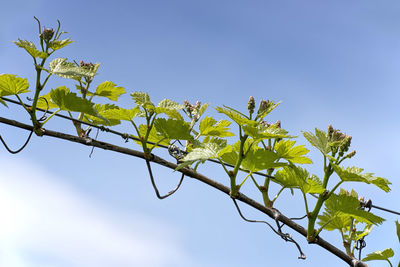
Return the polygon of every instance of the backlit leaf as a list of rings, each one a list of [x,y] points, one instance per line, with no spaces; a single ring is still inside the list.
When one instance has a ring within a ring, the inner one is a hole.
[[[216,109],[219,113],[223,113],[234,121],[239,125],[241,126],[246,125],[252,125],[256,123],[255,121],[250,120],[238,112],[234,110],[227,108],[217,107]]]
[[[390,248],[388,249],[383,250],[385,251],[376,251],[372,253],[367,254],[367,256],[361,260],[363,261],[380,260],[387,260],[392,257],[394,256],[394,251]]]
[[[279,102],[275,104],[272,102],[270,106],[269,104],[269,107],[261,113],[257,114],[257,120],[261,120],[277,107],[281,102]]]
[[[102,114],[107,118],[109,119],[120,120],[130,121],[134,119],[133,118],[137,117],[140,111],[140,108],[137,106],[131,109],[125,109],[121,108],[115,109],[108,109],[104,110]]]
[[[209,142],[201,144],[201,147],[197,148],[195,148],[190,152],[183,158],[183,161],[189,161],[193,162],[199,160],[203,161],[206,160],[211,159],[215,159],[220,157],[220,152],[226,145],[226,141],[221,139],[211,139]]]
[[[168,120],[163,118],[159,118],[155,120],[154,126],[157,131],[157,133],[163,136],[168,140],[172,140],[176,139],[181,140],[190,140],[194,138],[190,135],[190,124],[182,120],[168,119]]]
[[[276,172],[274,181],[287,188],[296,188],[300,189],[304,193],[310,193],[321,194],[325,190],[322,186],[321,181],[315,176],[308,173],[305,169],[292,165],[284,167]]]
[[[391,183],[386,179],[381,177],[377,177],[373,176],[373,173],[360,173],[364,170],[363,169],[355,167],[348,167],[345,169],[337,165],[333,164],[332,165],[332,166],[334,170],[343,182],[344,181],[359,182],[363,182],[369,184],[373,184],[380,188],[386,192],[387,192],[391,191],[389,186]]]
[[[120,108],[114,105],[106,104],[103,105],[97,104],[94,107],[102,118],[105,118],[106,120],[93,116],[85,114],[84,120],[86,120],[92,123],[97,125],[112,126],[120,124],[120,120],[112,116],[108,116],[109,112],[116,111],[120,110],[118,109]]]
[[[252,124],[254,125],[249,125],[243,126],[243,129],[245,133],[255,139],[262,140],[262,139],[283,138],[294,138],[294,136],[287,135],[287,131],[278,127],[274,125],[272,125],[268,127],[261,124],[255,124],[257,125]]]
[[[246,155],[241,164],[241,168],[249,171],[254,172],[271,168],[276,168],[281,167],[286,165],[288,164],[275,162],[278,158],[276,153],[272,152],[273,151],[263,149],[256,146],[253,146]]]
[[[315,134],[314,134],[310,132],[303,132],[303,136],[308,140],[310,144],[317,148],[319,150],[326,156],[328,156],[328,153],[331,151],[328,143],[328,139],[327,134],[323,131],[316,128],[315,129]]]
[[[115,86],[117,85],[112,82],[108,81],[105,81],[97,86],[96,90],[97,91],[93,94],[97,96],[105,97],[113,101],[118,101],[116,100],[120,97],[119,96],[125,93],[125,89],[123,87]],[[88,95],[90,94],[89,92]]]
[[[39,108],[46,109],[44,110],[48,109],[50,110],[58,107],[51,99],[50,92],[47,93],[47,94],[40,96],[37,103],[37,107]]]
[[[396,227],[396,232],[400,243],[400,224],[397,220],[395,221]]]
[[[63,40],[59,40],[51,41],[49,44],[49,48],[50,48],[54,51],[62,48],[74,42],[75,41],[71,41],[70,38],[68,38]]]
[[[18,41],[13,41],[17,46],[26,50],[32,57],[36,58],[38,57],[43,59],[48,57],[48,54],[44,52],[39,51],[34,44],[34,43],[24,40],[18,39]]]
[[[278,157],[285,159],[293,163],[304,164],[311,164],[312,162],[310,158],[303,156],[309,152],[308,148],[307,150],[303,145],[295,146],[294,148],[295,141],[285,140],[281,140],[281,141],[275,144],[275,150],[278,155]]]
[[[132,98],[135,102],[138,105],[143,107],[143,108],[151,110],[155,108],[153,103],[152,103],[148,94],[143,92],[134,92],[132,93],[131,94]]]
[[[1,74],[0,77],[0,97],[2,96],[13,95],[30,92],[29,89],[28,91],[29,85],[27,79],[21,78],[16,75],[8,74]]]
[[[69,89],[63,86],[57,88],[50,91],[50,96],[52,101],[62,110],[70,111],[81,112],[94,116],[99,116],[99,115],[94,107],[94,103],[90,102],[89,100],[78,97],[75,93],[70,92]]]
[[[208,136],[225,137],[234,136],[234,134],[230,132],[228,126],[232,123],[224,119],[217,122],[217,121],[211,117],[208,117],[208,116],[201,120],[199,127],[200,131],[200,134],[204,136]]]
[[[179,104],[173,101],[168,99],[165,99],[158,103],[158,104],[156,108],[155,107],[155,111],[157,114],[161,114],[163,113],[167,115],[171,118],[173,119],[182,120],[183,122],[183,118],[178,111],[184,108],[184,105]]]
[[[75,64],[71,62],[67,62],[65,58],[57,58],[55,59],[49,63],[49,69],[52,74],[57,75],[64,78],[73,79],[79,81],[80,81],[82,77],[93,78],[96,74],[97,70],[100,65],[99,63],[95,64],[94,63],[92,67],[84,66],[78,66]]]

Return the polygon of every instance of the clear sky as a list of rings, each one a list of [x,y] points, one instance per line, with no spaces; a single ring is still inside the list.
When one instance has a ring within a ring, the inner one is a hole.
[[[34,71],[30,56],[10,42],[18,39],[37,40],[37,25],[32,16],[37,16],[45,27],[56,27],[59,18],[63,28],[75,42],[54,56],[78,61],[82,60],[102,63],[95,83],[110,80],[131,92],[138,90],[149,92],[155,103],[167,97],[179,102],[184,100],[209,102],[212,107],[226,105],[245,110],[249,96],[283,102],[271,115],[270,122],[281,120],[284,128],[301,137],[301,131],[311,131],[316,127],[324,129],[330,124],[353,136],[353,146],[358,155],[348,163],[387,178],[394,183],[389,195],[372,186],[346,185],[346,189],[359,188],[359,194],[372,199],[376,205],[399,210],[400,192],[399,138],[400,92],[400,3],[396,1],[314,1],[260,1],[185,1],[181,0],[167,1],[57,1],[15,0],[2,2],[0,41],[0,73],[18,74],[34,83]],[[89,159],[90,148],[47,137],[34,137],[26,149],[18,155],[11,155],[0,149],[0,266],[22,267],[51,266],[59,267],[92,266],[151,266],[158,267],[181,266],[195,267],[206,266],[344,266],[343,262],[316,245],[308,245],[302,237],[293,232],[307,256],[307,261],[300,261],[295,247],[279,238],[263,225],[254,225],[242,221],[227,196],[194,180],[186,179],[180,191],[170,198],[160,201],[155,197],[142,160],[96,149]],[[376,214],[388,219],[368,237],[364,254],[391,247],[397,252],[394,262],[400,261],[400,252],[393,223],[398,217],[375,210]],[[303,215],[299,195],[286,194],[276,204],[286,215],[296,217]],[[0,124],[0,133],[14,148],[22,144],[29,133]],[[155,166],[156,178],[162,192],[168,192],[177,182],[177,174]],[[0,115],[30,123],[28,117],[11,104],[9,109],[0,106]],[[220,182],[228,184],[228,180],[215,165],[200,170]],[[45,126],[52,129],[73,133],[73,127],[58,119]],[[321,176],[321,157],[307,144],[316,166],[310,167],[311,172]],[[137,149],[136,145],[101,133],[98,138]],[[73,84],[55,76],[49,83],[49,88]],[[341,248],[337,232],[321,234]],[[243,207],[248,218],[265,219],[264,215]],[[122,106],[131,107],[133,103],[128,94],[122,98]],[[252,186],[248,186],[243,189],[260,201]],[[389,266],[382,262],[371,262],[370,266]],[[124,124],[117,129],[124,131],[133,130]],[[211,108],[208,114],[223,118]],[[298,137],[299,144],[306,144],[304,138]]]

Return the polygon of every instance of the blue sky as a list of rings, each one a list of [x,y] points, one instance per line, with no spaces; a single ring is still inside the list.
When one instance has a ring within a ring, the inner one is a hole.
[[[136,90],[148,91],[155,103],[167,97],[179,102],[184,100],[208,102],[213,107],[227,105],[244,110],[249,96],[283,102],[271,115],[269,121],[281,120],[284,128],[301,137],[301,131],[311,131],[316,127],[324,129],[330,124],[353,136],[352,144],[358,155],[346,164],[358,166],[393,181],[392,192],[387,194],[371,186],[348,184],[345,188],[358,188],[359,194],[372,199],[375,205],[396,209],[400,198],[399,136],[400,60],[400,4],[396,1],[207,1],[62,1],[14,1],[2,2],[0,42],[0,73],[10,73],[25,77],[33,84],[35,74],[30,57],[10,42],[19,38],[36,41],[38,28],[32,16],[37,16],[45,27],[56,27],[56,20],[60,19],[63,28],[75,42],[54,56],[78,61],[82,60],[102,63],[95,83],[110,80],[132,92]],[[10,155],[0,148],[0,210],[4,217],[0,222],[0,265],[21,267],[42,266],[196,266],[322,266],[343,266],[342,262],[319,247],[308,244],[293,232],[307,256],[307,261],[300,261],[294,246],[287,244],[262,225],[254,225],[243,222],[226,196],[194,180],[186,179],[181,190],[172,197],[160,202],[154,195],[143,161],[114,153],[98,150],[89,158],[90,148],[46,137],[34,137],[26,149],[18,155]],[[375,211],[388,220],[368,237],[364,253],[391,247],[397,252],[394,263],[400,259],[399,247],[394,230],[394,222],[398,217]],[[277,207],[290,216],[302,216],[298,195],[285,194],[277,203]],[[163,193],[169,191],[179,179],[175,173],[155,166],[157,180]],[[14,148],[23,142],[27,132],[0,124],[0,133]],[[29,122],[27,116],[14,107],[0,109],[1,116]],[[228,185],[228,181],[217,166],[200,169],[210,177]],[[321,156],[307,145],[315,165],[309,168],[311,172],[321,176]],[[56,119],[48,124],[49,128],[73,133],[73,126]],[[100,139],[138,149],[137,145],[100,133]],[[55,76],[49,83],[49,88],[74,84]],[[338,233],[326,233],[322,236],[341,247]],[[249,218],[264,218],[263,214],[244,208]],[[122,106],[129,107],[134,104],[127,94],[121,100]],[[250,184],[242,190],[260,200]],[[122,131],[132,131],[126,124],[117,128]],[[370,266],[388,266],[384,263],[372,262]],[[223,118],[210,108],[208,114]],[[304,138],[298,137],[299,144],[306,144]]]

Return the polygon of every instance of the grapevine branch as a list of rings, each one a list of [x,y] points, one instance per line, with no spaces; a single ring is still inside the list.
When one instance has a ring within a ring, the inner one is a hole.
[[[49,136],[85,145],[104,149],[140,158],[146,160],[146,157],[144,153],[136,150],[118,146],[105,142],[91,139],[86,137],[84,138],[50,130],[43,129],[43,136]],[[239,192],[236,197],[236,200],[240,201],[254,208],[267,215],[275,220],[283,223],[305,237],[307,237],[307,230],[303,227],[284,215],[278,210],[267,207]],[[352,267],[368,267],[368,265],[348,255],[330,243],[319,237],[312,242],[320,246],[341,259]],[[206,184],[228,195],[230,194],[230,188],[199,173],[187,167],[177,170],[186,176],[193,178]],[[148,160],[155,163],[174,170],[178,167],[178,165],[152,154]],[[34,130],[32,126],[13,120],[1,117],[0,118],[0,122],[9,125],[30,131]]]

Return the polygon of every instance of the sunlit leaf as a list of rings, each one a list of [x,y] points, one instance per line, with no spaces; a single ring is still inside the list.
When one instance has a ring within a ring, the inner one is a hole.
[[[168,120],[163,118],[159,118],[155,120],[154,126],[157,131],[157,133],[163,136],[168,140],[175,140],[173,139],[182,140],[190,140],[194,138],[190,135],[190,124],[182,120],[168,119]]]
[[[400,243],[400,224],[397,220],[395,221],[396,227],[396,232]]]
[[[274,125],[272,125],[268,127],[261,124],[255,124],[257,125],[252,124],[254,125],[249,125],[243,126],[243,129],[245,133],[255,139],[259,139],[260,140],[264,139],[281,138],[293,138],[296,136],[293,136],[287,135],[287,131],[278,127]]]
[[[119,96],[125,93],[125,89],[123,87],[115,86],[117,85],[112,82],[108,81],[105,81],[97,86],[96,90],[97,91],[93,94],[97,96],[105,97],[113,101],[118,101],[116,100],[120,97]],[[92,93],[88,93],[89,96]]]
[[[276,103],[276,104],[272,102],[271,103],[268,107],[267,109],[266,109],[262,112],[257,114],[257,120],[261,120],[277,107],[281,102]]]
[[[348,214],[344,214],[340,212],[335,212],[330,210],[326,210],[322,213],[323,214],[318,216],[319,222],[318,220],[318,224],[322,227],[323,226],[325,227],[323,229],[328,231],[339,230],[345,231],[350,227],[351,223],[351,218]]]
[[[30,92],[29,89],[28,91],[29,85],[27,79],[21,78],[16,75],[8,74],[0,74],[0,97],[3,96],[13,95]]]
[[[63,40],[59,40],[51,41],[49,44],[49,48],[50,48],[55,51],[56,50],[60,49],[74,42],[75,41],[71,41],[70,38],[68,38]]]
[[[390,248],[388,249],[383,250],[385,251],[376,251],[372,253],[367,254],[367,256],[361,260],[363,261],[380,260],[387,260],[392,257],[394,256],[394,251]]]
[[[234,121],[239,125],[241,126],[246,125],[253,125],[257,122],[250,120],[238,112],[234,110],[227,108],[217,107],[216,109],[219,113],[223,113]]]
[[[99,116],[99,115],[94,107],[94,103],[90,102],[89,100],[78,97],[75,93],[70,92],[69,89],[63,86],[57,88],[50,91],[50,96],[52,101],[62,110],[70,111],[81,112],[94,116]]]
[[[52,74],[57,75],[64,78],[73,79],[79,81],[82,77],[93,78],[96,74],[97,70],[100,65],[99,63],[95,64],[94,63],[92,67],[84,66],[78,66],[75,64],[71,62],[67,62],[65,58],[57,58],[55,59],[49,63],[49,69]]]
[[[224,119],[217,122],[217,121],[211,117],[207,116],[201,120],[199,127],[200,131],[200,134],[204,136],[208,136],[225,137],[234,136],[234,134],[230,132],[228,126],[232,123]]]
[[[283,163],[275,162],[278,158],[277,154],[269,150],[267,150],[254,146],[253,146],[246,155],[241,164],[241,168],[252,172],[255,172],[271,168],[276,168],[281,167],[286,165],[288,164]]]
[[[369,224],[368,224],[366,225],[365,226],[365,227],[363,231],[357,231],[355,237],[354,236],[354,241],[357,241],[363,238],[368,235],[369,235],[369,234],[372,230],[373,229],[373,225]]]
[[[158,103],[158,104],[154,111],[158,114],[162,114],[163,113],[167,115],[171,118],[173,119],[182,120],[183,122],[183,118],[178,111],[184,108],[184,105],[179,104],[173,101],[168,99],[165,99]]]
[[[220,153],[219,153],[226,145],[226,141],[221,139],[212,139],[208,142],[202,144],[201,147],[193,149],[193,150],[186,155],[183,159],[183,161],[191,161],[191,162],[199,160],[203,161],[206,160],[211,159],[215,159],[220,157]]]
[[[360,204],[359,200],[355,197],[343,194],[337,195],[333,193],[325,203],[326,210],[339,213],[350,216],[356,219],[357,221],[369,224],[381,224],[384,220],[384,219],[369,212],[360,209]]]
[[[328,142],[328,138],[327,134],[323,131],[316,128],[315,129],[315,134],[314,134],[310,132],[303,132],[303,136],[308,140],[310,144],[317,148],[319,150],[326,156],[328,156],[328,153],[331,151]]]
[[[387,192],[391,191],[389,186],[391,183],[386,179],[381,177],[377,177],[373,176],[373,173],[360,173],[364,170],[363,169],[355,167],[348,167],[345,169],[337,165],[333,164],[332,165],[332,166],[334,170],[343,182],[344,181],[359,182],[363,182],[369,184],[373,184],[380,188],[386,192]]]
[[[47,110],[47,109],[50,110],[58,107],[51,99],[50,92],[46,93],[48,94],[43,95],[38,98],[37,107],[40,108]]]
[[[153,103],[152,103],[148,94],[143,92],[134,92],[132,93],[131,94],[132,98],[135,102],[138,105],[143,107],[143,108],[151,110],[155,108]]]
[[[107,109],[102,112],[103,116],[109,119],[120,120],[130,121],[134,119],[133,118],[137,117],[140,111],[140,108],[137,106],[131,109],[125,109],[121,108],[115,109]]]
[[[321,194],[325,190],[322,186],[321,181],[315,176],[308,173],[305,169],[291,165],[292,166],[287,166],[277,171],[275,175],[274,174],[275,179],[273,181],[278,183],[284,187],[289,188],[296,188],[300,189],[304,193],[310,193]]]
[[[303,145],[295,146],[294,148],[295,141],[285,140],[281,140],[281,141],[275,144],[275,150],[278,155],[278,157],[285,159],[293,163],[304,164],[311,164],[312,162],[310,158],[303,156],[309,152],[308,148],[307,150]]]
[[[43,59],[48,57],[48,54],[44,52],[38,50],[34,44],[34,43],[24,40],[18,39],[18,41],[13,41],[17,46],[26,50],[32,57],[36,58],[38,57]]]
[[[121,123],[119,119],[117,119],[113,116],[111,116],[107,115],[113,112],[111,111],[119,111],[119,107],[115,106],[116,105],[104,104],[105,105],[96,104],[94,107],[102,118],[103,118],[107,119],[105,120],[98,117],[87,115],[85,115],[84,120],[87,120],[92,123],[97,125],[112,126],[117,125]]]
[[[4,100],[0,98],[0,103],[7,107],[8,107],[8,106]]]

